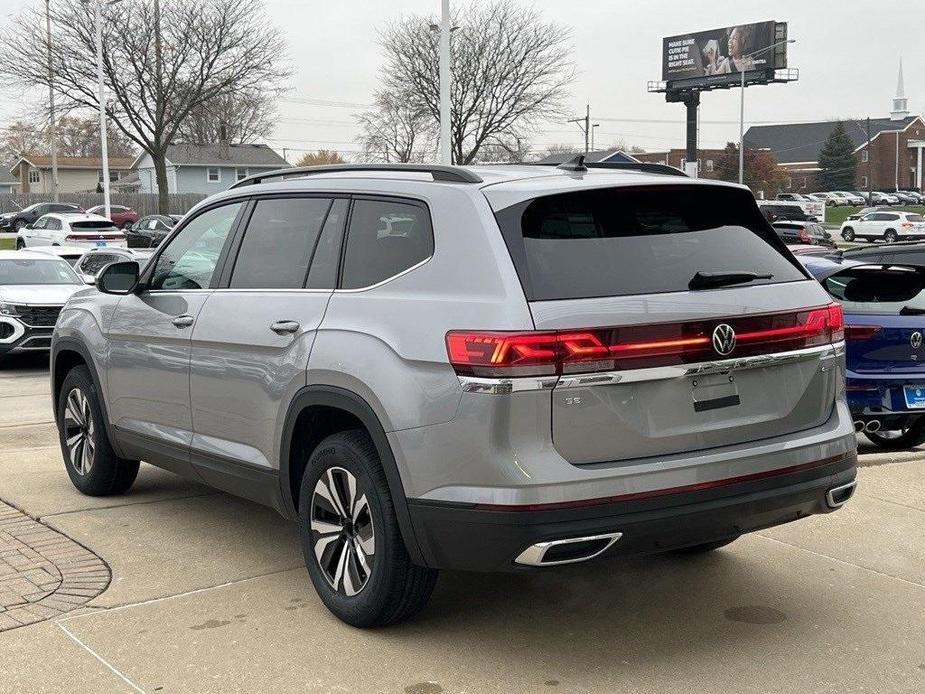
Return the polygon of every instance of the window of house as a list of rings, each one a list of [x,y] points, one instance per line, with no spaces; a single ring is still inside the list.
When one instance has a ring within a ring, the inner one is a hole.
[[[807,181],[805,177],[801,179],[801,183],[800,188],[802,189],[806,189],[807,187]]]
[[[866,176],[862,176],[861,179],[861,188],[866,190],[868,186],[868,177]]]
[[[40,172],[35,169],[29,169],[29,183],[40,183]]]
[[[240,181],[248,176],[248,168],[236,168],[235,174],[236,176],[236,181]]]
[[[707,159],[706,162],[706,171],[709,172],[713,172],[714,170],[714,161],[711,159]]]
[[[98,170],[98,182],[102,183],[104,180],[103,176],[103,172],[102,170]]]
[[[682,157],[680,161],[680,169],[684,170],[686,166],[686,158],[684,157]]]
[[[785,186],[788,190],[792,189],[792,180],[789,176],[785,180]]]
[[[218,183],[221,181],[220,168],[216,167],[207,167],[207,181],[211,183]]]
[[[869,154],[867,149],[861,151],[861,163],[865,163],[869,161]]]

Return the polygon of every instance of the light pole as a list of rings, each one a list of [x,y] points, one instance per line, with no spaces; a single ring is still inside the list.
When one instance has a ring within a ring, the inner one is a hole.
[[[48,68],[47,66],[49,89],[49,145],[51,157],[52,175],[52,190],[54,202],[59,202],[59,187],[57,157],[56,128],[54,98],[52,52],[52,43],[50,9],[50,0],[45,0],[46,10],[46,27]]]
[[[746,70],[741,70],[740,109],[739,158],[739,170],[738,181],[740,185],[744,183],[744,95]],[[747,54],[743,58],[753,59],[754,57],[773,49],[783,44],[795,43],[796,39],[785,39]]]
[[[440,134],[439,138],[440,150],[440,163],[446,165],[452,164],[451,139],[451,75],[450,46],[451,22],[449,0],[442,0],[442,5],[439,41],[439,68]]]
[[[101,7],[103,0],[81,0],[85,5],[92,2],[94,15],[99,108],[101,149],[101,163],[103,183],[104,203],[104,214],[108,219],[110,216],[110,186],[108,154],[108,145],[103,64],[102,21],[102,14]],[[121,0],[110,0],[105,4],[110,5],[115,4]]]

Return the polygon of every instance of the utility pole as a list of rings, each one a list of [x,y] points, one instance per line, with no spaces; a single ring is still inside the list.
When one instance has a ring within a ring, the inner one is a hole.
[[[101,5],[102,0],[92,0],[94,10],[95,34],[97,62],[98,96],[99,106],[102,170],[104,201],[104,214],[108,219],[111,213],[110,206],[110,187],[108,154],[106,108],[103,63],[102,28]]]
[[[54,202],[59,202],[59,186],[57,156],[56,127],[53,79],[52,46],[50,11],[50,0],[45,0],[46,8],[46,28],[48,63],[49,101],[49,145],[51,157],[52,175],[52,190]]]
[[[440,133],[439,141],[440,149],[440,163],[444,165],[452,165],[451,130],[451,73],[450,48],[451,22],[449,0],[442,0],[441,15],[441,21],[439,29],[439,67]]]
[[[570,119],[568,122],[572,123],[576,123],[583,133],[585,142],[584,147],[584,152],[586,156],[589,152],[590,144],[589,139],[591,135],[590,133],[591,129],[590,118],[590,105],[586,105],[586,115],[581,118]]]
[[[867,157],[867,204],[871,205],[872,175],[872,156],[871,141],[870,120],[869,116],[866,120],[866,133],[867,141],[866,145]]]

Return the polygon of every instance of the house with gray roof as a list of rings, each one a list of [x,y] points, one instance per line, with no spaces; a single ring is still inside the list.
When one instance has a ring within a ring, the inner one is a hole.
[[[288,167],[289,163],[266,144],[232,144],[227,142],[210,144],[176,144],[169,146],[166,155],[168,192],[173,193],[198,193],[208,195],[226,190],[237,181],[253,174]],[[142,153],[134,162],[132,168],[138,178],[137,191],[144,193],[154,193],[158,191],[153,160],[148,153]]]
[[[558,165],[567,162],[574,158],[579,154],[584,154],[586,163],[630,163],[639,162],[636,158],[620,150],[614,149],[600,150],[591,151],[586,154],[577,151],[573,152],[561,152],[551,154],[533,163],[544,165]]]

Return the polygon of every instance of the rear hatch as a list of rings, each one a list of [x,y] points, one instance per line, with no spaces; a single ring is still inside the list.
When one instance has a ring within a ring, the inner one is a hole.
[[[857,374],[897,375],[916,374],[925,375],[925,289],[925,269],[915,266],[860,265],[847,268],[824,279],[823,284],[828,292],[841,303],[845,314],[846,329],[847,367]]]
[[[559,367],[560,379],[552,393],[552,433],[557,451],[574,464],[621,461],[729,445],[783,435],[821,425],[832,415],[838,370],[822,366],[832,358],[831,342],[840,340],[841,315],[815,281],[809,279],[761,216],[750,193],[733,187],[682,184],[657,186],[586,189],[534,198],[495,211],[527,296],[537,331],[554,331],[564,353]]]

